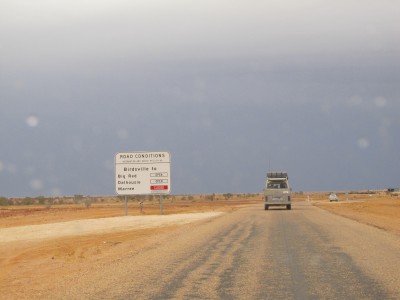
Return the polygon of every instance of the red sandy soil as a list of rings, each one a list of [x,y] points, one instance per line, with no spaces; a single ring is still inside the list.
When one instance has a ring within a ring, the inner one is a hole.
[[[181,225],[173,225],[167,227],[153,228],[84,236],[75,236],[45,240],[20,241],[0,243],[0,299],[38,299],[45,298],[44,291],[56,289],[58,283],[66,276],[84,271],[100,261],[103,263],[110,262],[117,257],[144,247],[148,243],[165,238],[165,233],[175,230]],[[309,201],[314,205],[329,211],[385,230],[400,235],[400,197],[395,197],[385,194],[338,194],[340,202],[329,202],[327,193],[304,193],[294,195],[293,201]],[[53,223],[76,220],[125,216],[124,202],[93,204],[88,209],[82,205],[55,205],[50,208],[43,206],[14,206],[0,207],[0,234],[2,228]],[[163,214],[220,211],[228,213],[241,207],[252,205],[258,205],[263,209],[262,195],[255,197],[245,198],[234,197],[228,200],[220,199],[214,200],[174,201],[170,200],[164,201]],[[139,202],[129,202],[128,215],[160,215],[159,201],[144,201],[142,209]]]

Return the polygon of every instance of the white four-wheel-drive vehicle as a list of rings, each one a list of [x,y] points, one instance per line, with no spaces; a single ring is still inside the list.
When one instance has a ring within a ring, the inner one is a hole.
[[[264,206],[265,210],[268,210],[270,206],[286,206],[286,209],[291,210],[291,190],[289,185],[288,176],[287,172],[267,172],[267,178],[266,183],[264,191]]]
[[[338,198],[336,194],[334,193],[330,193],[329,198],[330,202],[334,201],[338,202],[339,199]]]

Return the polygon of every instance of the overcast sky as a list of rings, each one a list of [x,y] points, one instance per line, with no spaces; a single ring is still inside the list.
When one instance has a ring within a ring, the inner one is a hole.
[[[400,188],[400,1],[344,0],[333,1],[311,0],[205,0],[201,1],[173,0],[79,0],[0,0],[0,196],[114,195],[114,157],[117,152],[144,151],[170,151],[172,158],[172,194],[262,192],[267,170],[287,170],[293,189],[299,191],[317,191]]]

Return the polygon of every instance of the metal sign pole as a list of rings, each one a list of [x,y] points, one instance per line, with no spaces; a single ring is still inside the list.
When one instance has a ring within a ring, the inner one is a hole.
[[[125,194],[125,216],[129,215],[128,214],[128,208],[127,201],[127,197]]]
[[[163,197],[161,193],[160,196],[160,215],[163,215]]]

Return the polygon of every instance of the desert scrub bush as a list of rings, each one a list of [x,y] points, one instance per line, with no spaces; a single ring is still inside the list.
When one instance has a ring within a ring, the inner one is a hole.
[[[93,202],[93,199],[89,197],[86,197],[83,202],[84,202],[84,204],[86,208],[90,208]]]
[[[10,203],[8,199],[4,197],[0,197],[0,206],[8,206]]]
[[[210,194],[212,195],[206,195],[205,199],[208,200],[213,201],[215,198],[215,194]]]
[[[233,194],[229,193],[225,193],[227,194],[223,194],[223,196],[226,200],[233,197]]]
[[[83,196],[84,195],[74,195],[73,200],[75,204],[78,204],[82,202]]]
[[[41,196],[42,197],[38,197],[38,202],[40,205],[44,205],[45,203],[45,199],[46,201],[45,197]]]
[[[31,205],[35,204],[35,200],[30,197],[26,197],[20,201],[20,205]]]

